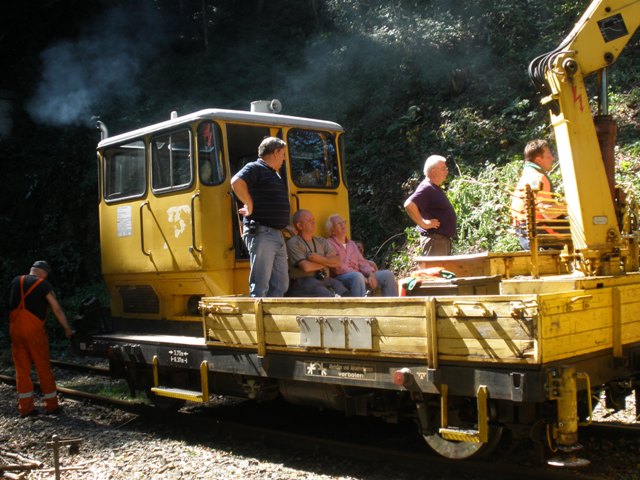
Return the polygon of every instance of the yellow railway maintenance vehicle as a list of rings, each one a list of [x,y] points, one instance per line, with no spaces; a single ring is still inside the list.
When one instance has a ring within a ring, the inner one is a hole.
[[[240,238],[236,208],[230,193],[230,178],[247,161],[254,160],[260,139],[269,135],[282,137],[288,144],[283,176],[287,183],[292,209],[309,208],[320,222],[335,211],[348,219],[348,202],[343,170],[342,127],[330,122],[258,112],[205,110],[103,140],[98,145],[101,192],[100,215],[103,274],[111,296],[110,331],[92,331],[90,314],[78,326],[77,350],[83,354],[108,356],[114,374],[127,378],[132,389],[147,391],[156,404],[176,408],[187,400],[207,402],[211,393],[239,396],[262,401],[281,396],[290,402],[345,411],[345,415],[371,415],[393,422],[411,418],[431,449],[448,458],[464,459],[489,453],[507,430],[512,438],[535,437],[557,454],[549,461],[556,465],[581,465],[588,462],[578,457],[578,426],[587,420],[601,394],[610,408],[623,408],[625,397],[637,389],[640,366],[640,294],[638,208],[613,185],[612,120],[606,115],[605,68],[614,62],[640,22],[640,0],[596,0],[559,47],[531,63],[532,79],[544,94],[543,103],[549,108],[558,146],[569,217],[567,233],[538,235],[535,223],[535,202],[528,198],[532,251],[418,259],[423,266],[442,266],[458,274],[456,279],[425,283],[408,296],[395,298],[247,298],[247,261]],[[583,77],[598,73],[603,87],[599,116],[591,113]],[[565,242],[565,249],[539,252],[538,245]],[[256,106],[277,109],[277,102],[262,102]]]

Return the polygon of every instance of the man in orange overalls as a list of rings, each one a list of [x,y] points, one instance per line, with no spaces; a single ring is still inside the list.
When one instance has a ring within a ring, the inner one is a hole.
[[[51,285],[46,279],[50,272],[50,268],[47,262],[41,260],[35,262],[31,268],[29,274],[15,277],[11,282],[9,303],[10,313],[10,333],[13,357],[16,373],[16,384],[18,396],[18,409],[20,416],[24,417],[37,413],[35,409],[33,383],[30,375],[32,365],[35,365],[39,380],[44,403],[45,413],[56,413],[59,409],[55,380],[50,366],[48,337],[44,325],[49,306],[64,330],[66,337],[70,338],[73,332],[68,323],[65,315],[56,298]]]

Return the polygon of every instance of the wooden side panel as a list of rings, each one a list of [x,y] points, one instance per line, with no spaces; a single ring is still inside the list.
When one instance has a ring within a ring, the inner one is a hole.
[[[640,342],[640,285],[630,285],[618,287],[620,293],[621,307],[621,338],[622,344]]]
[[[531,275],[531,256],[529,252],[491,253],[484,252],[479,254],[457,255],[442,257],[429,257],[419,256],[414,258],[420,268],[441,267],[454,273],[459,277],[467,277],[501,275],[506,278],[522,275]],[[541,252],[538,256],[540,275],[555,275],[563,272],[559,258],[559,252]]]
[[[279,299],[275,301],[264,298],[262,304],[266,346],[289,348],[300,348],[300,330],[299,317],[321,317],[330,318],[341,317],[372,318],[372,349],[381,354],[408,354],[427,357],[427,327],[425,319],[425,299],[414,300],[404,299],[382,299],[350,299],[347,306],[344,300],[302,299]],[[213,343],[221,342],[248,346],[254,346],[258,335],[254,311],[254,300],[246,298],[224,299],[217,298],[208,304],[216,311],[205,314],[208,342]]]
[[[503,363],[533,363],[536,357],[534,314],[538,309],[532,308],[524,315],[513,314],[514,305],[522,305],[522,298],[507,298],[494,295],[479,297],[440,297],[433,305],[429,298],[406,297],[373,299],[261,299],[265,341],[268,348],[302,350],[300,319],[345,318],[371,319],[371,350],[349,351],[355,355],[378,356],[405,356],[427,358],[430,353],[443,360],[496,362]],[[212,344],[221,344],[254,348],[259,338],[255,316],[255,300],[247,297],[231,298],[218,297],[204,300],[207,341]],[[426,311],[435,304],[436,322],[434,331],[430,334]],[[326,353],[333,350],[322,348]]]
[[[521,305],[521,302],[495,297],[458,297],[450,299],[439,299],[437,310],[437,347],[440,358],[450,360],[482,361],[516,363],[528,363],[535,360],[536,350],[533,314],[536,310],[532,309],[522,316],[513,314],[514,305]]]
[[[540,341],[541,361],[545,363],[590,353],[612,347],[612,290],[608,288],[589,290],[579,290],[555,294],[541,295],[540,314]]]

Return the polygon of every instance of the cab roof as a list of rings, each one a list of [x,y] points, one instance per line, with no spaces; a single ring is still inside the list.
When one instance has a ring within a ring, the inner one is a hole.
[[[217,119],[229,121],[236,121],[274,126],[300,127],[319,130],[340,131],[345,131],[338,123],[302,117],[289,116],[271,113],[265,113],[235,110],[215,109],[202,110],[155,124],[131,131],[109,137],[100,141],[98,145],[98,149],[124,142],[150,134],[193,122],[206,119],[212,120]]]

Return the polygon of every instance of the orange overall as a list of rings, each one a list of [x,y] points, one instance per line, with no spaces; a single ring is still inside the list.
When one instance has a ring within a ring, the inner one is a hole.
[[[44,407],[47,412],[55,411],[58,407],[55,379],[50,366],[48,337],[42,320],[25,308],[25,299],[44,279],[38,279],[25,294],[24,290],[24,275],[20,279],[20,291],[21,299],[18,307],[10,311],[10,335],[12,343],[12,351],[16,374],[16,385],[18,396],[18,408],[20,415],[28,415],[35,410],[33,384],[30,374],[32,364],[36,368],[44,401]]]

